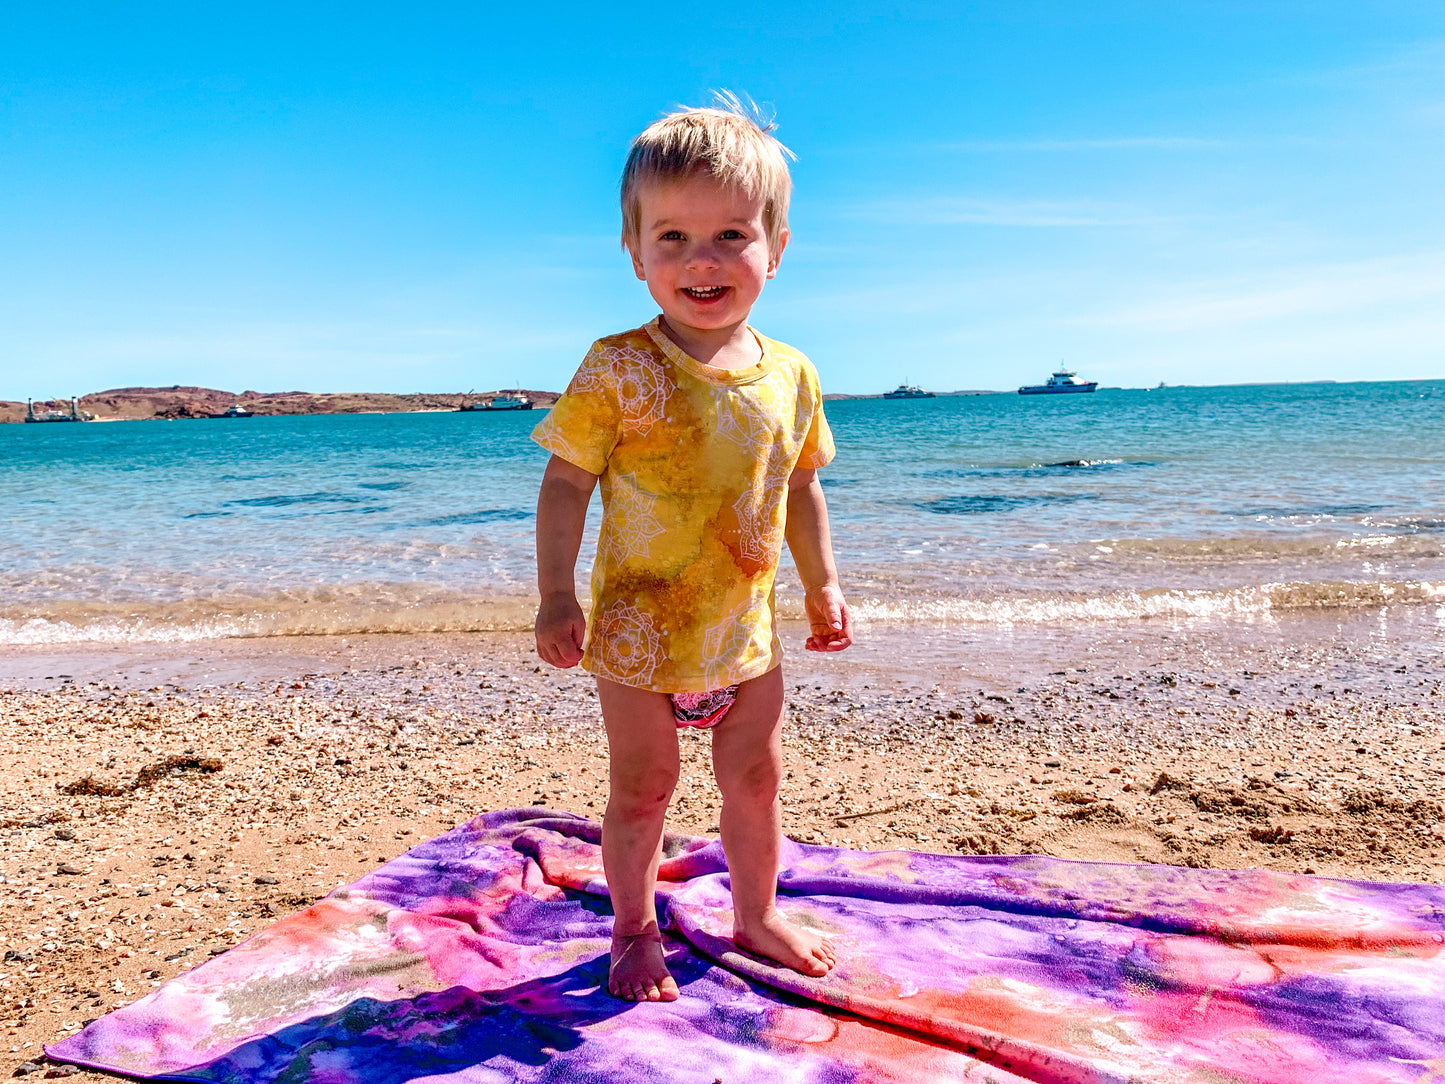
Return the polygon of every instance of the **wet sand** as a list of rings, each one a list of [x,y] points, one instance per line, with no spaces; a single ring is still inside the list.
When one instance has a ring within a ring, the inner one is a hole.
[[[0,1027],[6,1076],[53,1041],[424,839],[484,810],[540,804],[600,817],[606,794],[606,756],[590,678],[540,667],[524,633],[476,633],[6,649],[0,661]],[[869,849],[902,848],[949,853],[1039,853],[1089,860],[1270,868],[1336,877],[1441,883],[1445,878],[1445,670],[1438,614],[1419,611],[1401,626],[1380,614],[1306,618],[1247,627],[865,632],[857,649],[836,657],[789,654],[784,829],[793,839]],[[719,804],[709,768],[707,735],[684,731],[682,777],[669,821],[675,832],[716,833]]]

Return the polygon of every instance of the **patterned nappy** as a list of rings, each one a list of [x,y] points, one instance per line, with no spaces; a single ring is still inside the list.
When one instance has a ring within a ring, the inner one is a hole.
[[[670,694],[673,714],[678,727],[711,728],[721,721],[735,702],[739,686],[735,684],[721,689],[703,693],[684,693]]]

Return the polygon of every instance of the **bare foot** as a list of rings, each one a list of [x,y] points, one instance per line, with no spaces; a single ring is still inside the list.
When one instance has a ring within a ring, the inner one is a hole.
[[[820,934],[791,924],[774,908],[756,924],[745,927],[735,918],[733,940],[741,948],[809,976],[820,977],[828,973],[837,963],[836,949],[832,942]]]
[[[662,938],[654,922],[650,922],[643,932],[631,935],[612,935],[608,988],[613,996],[626,1001],[676,1001],[679,995],[677,984],[667,969],[662,949]]]

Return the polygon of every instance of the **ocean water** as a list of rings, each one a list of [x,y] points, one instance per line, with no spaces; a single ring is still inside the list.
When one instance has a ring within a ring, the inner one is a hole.
[[[1114,390],[1060,397],[960,396],[918,401],[836,400],[827,405],[840,456],[822,472],[844,584],[862,625],[888,628],[1258,620],[1310,611],[1410,607],[1445,621],[1445,381]],[[546,456],[527,439],[538,413],[402,414],[0,427],[0,644],[183,640],[225,636],[522,628],[531,624],[534,497]],[[786,568],[779,582],[784,615],[800,613],[795,575]],[[585,583],[596,508],[577,578]]]

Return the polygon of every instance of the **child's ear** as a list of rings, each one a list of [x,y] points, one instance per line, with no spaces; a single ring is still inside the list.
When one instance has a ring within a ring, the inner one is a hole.
[[[646,281],[646,272],[637,250],[636,246],[629,242],[626,246],[629,255],[631,259],[635,274],[638,280]]]
[[[775,249],[771,250],[768,265],[767,278],[770,279],[774,277],[790,237],[790,231],[785,227],[781,232]]]

